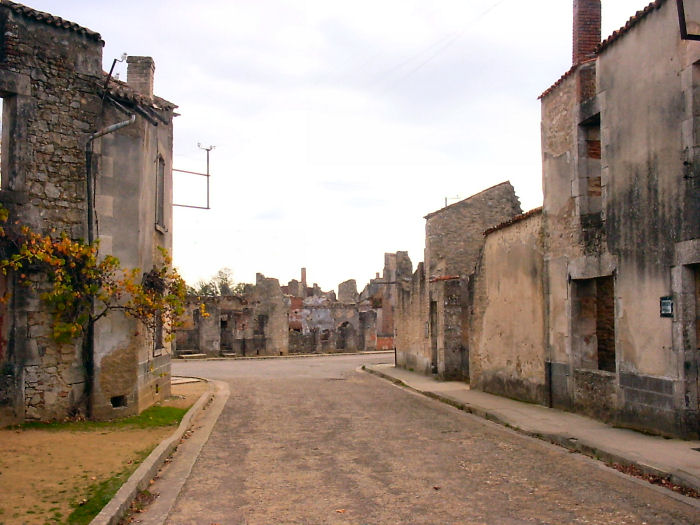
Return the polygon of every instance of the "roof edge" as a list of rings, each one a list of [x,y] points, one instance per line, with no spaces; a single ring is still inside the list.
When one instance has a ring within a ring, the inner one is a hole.
[[[598,45],[596,49],[596,54],[599,54],[607,49],[615,42],[631,30],[635,26],[648,16],[652,12],[661,8],[665,4],[667,0],[655,0],[642,9],[638,11],[619,29],[615,31]]]
[[[510,219],[499,224],[484,231],[484,237],[494,232],[505,228],[534,216],[542,213],[543,207],[541,206],[530,210],[526,212],[515,216]]]
[[[78,24],[51,14],[47,12],[39,11],[27,6],[7,0],[0,0],[0,6],[6,7],[15,13],[26,18],[55,27],[83,35],[92,40],[105,45],[100,34]]]
[[[500,183],[496,184],[457,202],[444,207],[437,210],[429,213],[422,218],[427,219],[444,212],[446,210],[466,203],[472,199],[477,197],[482,194],[500,186],[507,185],[513,187],[509,179]]]

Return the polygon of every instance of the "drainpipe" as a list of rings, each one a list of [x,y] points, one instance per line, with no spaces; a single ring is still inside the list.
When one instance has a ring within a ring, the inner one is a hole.
[[[85,149],[86,155],[87,189],[87,211],[88,213],[87,230],[88,243],[94,242],[94,179],[92,171],[92,146],[94,141],[98,138],[111,133],[134,123],[136,117],[133,113],[129,119],[106,127],[94,133],[88,138]]]
[[[87,231],[87,240],[90,245],[95,241],[95,214],[94,191],[93,156],[93,142],[98,138],[135,123],[136,114],[131,114],[130,118],[104,128],[90,135],[85,146],[86,170],[86,177]],[[90,319],[83,342],[83,360],[86,370],[86,377],[85,392],[87,396],[87,405],[86,409],[88,418],[93,418],[94,357],[94,325]],[[92,317],[95,305],[93,296],[90,307],[90,316]]]

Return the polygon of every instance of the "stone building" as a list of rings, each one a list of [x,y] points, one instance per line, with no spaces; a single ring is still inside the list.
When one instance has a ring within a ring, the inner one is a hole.
[[[393,349],[394,341],[393,315],[395,304],[397,281],[403,274],[411,276],[411,264],[406,252],[385,255],[384,276],[373,279],[359,295],[354,279],[339,284],[338,300],[334,291],[323,292],[317,284],[309,287],[306,282],[306,269],[302,268],[301,281],[293,280],[281,287],[276,279],[270,279],[258,274],[255,285],[247,285],[242,296],[192,297],[182,319],[183,323],[176,331],[177,355],[236,356],[252,356],[327,353]],[[202,315],[199,304],[204,303],[207,315]]]
[[[100,253],[117,255],[125,267],[151,268],[160,247],[170,249],[172,240],[171,193],[172,123],[174,105],[153,95],[154,62],[148,57],[129,58],[127,84],[109,79],[102,69],[102,41],[99,34],[63,19],[6,0],[0,3],[0,93],[3,107],[0,202],[10,210],[12,218],[42,234],[66,232],[72,239],[100,239]],[[0,419],[2,423],[63,418],[80,413],[101,419],[135,413],[170,393],[170,348],[162,337],[149,337],[133,321],[118,313],[97,322],[91,351],[82,353],[82,341],[58,346],[49,338],[49,316],[37,290],[20,286],[11,273],[0,284],[12,299],[0,311]]]
[[[407,275],[401,281],[397,299],[397,364],[425,373],[436,373],[443,378],[467,378],[469,362],[466,321],[468,313],[467,285],[476,265],[484,240],[483,234],[485,230],[513,217],[522,211],[511,183],[504,182],[461,201],[426,215],[426,235],[425,262],[419,265],[413,276]]]
[[[190,297],[186,311],[182,317],[183,325],[176,329],[176,346],[178,355],[201,354],[211,357],[226,355],[255,356],[274,356],[285,355],[289,352],[288,316],[289,308],[277,279],[269,278],[257,273],[255,285],[246,285],[245,293],[241,296]],[[204,309],[200,308],[203,303]]]
[[[624,27],[600,43],[601,4],[599,0],[574,1],[573,67],[541,95],[544,209],[488,232],[475,287],[470,341],[472,386],[488,391],[583,413],[620,425],[673,435],[696,437],[700,434],[698,395],[700,284],[700,171],[698,159],[700,100],[700,42],[684,39],[676,2],[657,0],[631,18]],[[686,31],[700,33],[700,2],[684,2]]]

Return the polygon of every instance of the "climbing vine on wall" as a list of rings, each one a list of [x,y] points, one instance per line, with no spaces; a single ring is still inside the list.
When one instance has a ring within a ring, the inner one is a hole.
[[[98,241],[92,244],[69,238],[65,233],[44,235],[32,231],[29,227],[16,224],[5,227],[9,217],[9,211],[0,205],[0,243],[2,247],[0,258],[0,269],[5,275],[9,271],[15,271],[21,284],[32,287],[39,286],[43,282],[49,284],[39,298],[47,305],[52,319],[52,339],[59,343],[67,343],[82,335],[88,326],[114,310],[119,310],[143,323],[153,335],[156,329],[163,328],[170,332],[179,324],[178,318],[184,311],[186,283],[171,266],[172,261],[166,249],[159,248],[159,263],[146,273],[137,268],[123,269],[116,257],[109,255],[99,258],[98,253]]]

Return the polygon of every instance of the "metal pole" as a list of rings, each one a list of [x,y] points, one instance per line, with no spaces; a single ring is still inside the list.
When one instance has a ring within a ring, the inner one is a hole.
[[[198,148],[202,149],[206,151],[207,163],[206,178],[207,176],[207,204],[206,209],[210,209],[210,179],[209,181],[210,175],[210,152],[216,147],[212,145],[205,147],[200,144],[202,143],[197,143]]]
[[[207,149],[206,152],[207,166],[206,170],[207,178],[206,176],[207,186],[207,208],[210,208],[210,149]]]

